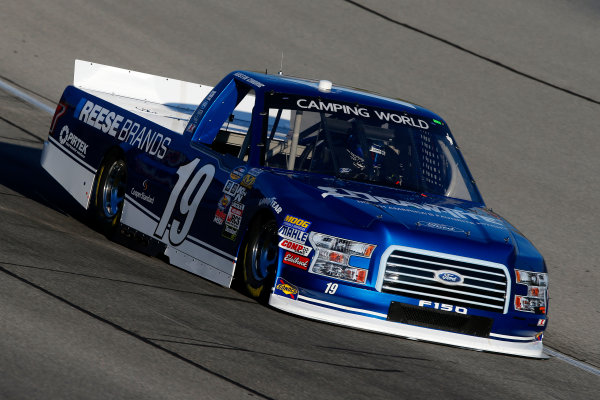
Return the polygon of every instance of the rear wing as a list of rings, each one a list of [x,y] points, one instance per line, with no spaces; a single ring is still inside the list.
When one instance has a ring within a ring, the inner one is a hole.
[[[81,60],[75,60],[73,86],[127,110],[177,133],[182,134],[190,117],[200,103],[214,87],[205,85],[178,80]]]
[[[182,134],[192,114],[213,88],[212,86],[183,81],[115,67],[81,60],[75,60],[73,85],[78,88],[94,95],[165,127],[177,133]],[[237,141],[242,140],[250,125],[252,110],[255,102],[252,96],[247,96],[236,108],[233,112],[233,123],[225,123],[221,129],[232,134],[232,140],[235,135],[242,136]],[[285,137],[289,130],[290,114],[285,112],[277,130],[277,138]],[[274,115],[270,119],[270,126],[273,121]]]
[[[84,90],[88,90],[145,101],[193,111],[214,87],[143,73],[76,59],[74,71],[74,86]]]

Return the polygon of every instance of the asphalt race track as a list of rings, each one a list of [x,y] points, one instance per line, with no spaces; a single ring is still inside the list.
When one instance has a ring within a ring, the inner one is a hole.
[[[227,72],[238,69],[278,72],[283,51],[283,73],[354,86],[413,101],[439,112],[449,123],[488,205],[519,227],[545,256],[550,274],[550,322],[544,339],[550,358],[534,360],[464,350],[354,330],[303,319],[262,306],[234,290],[221,287],[106,239],[87,225],[84,213],[38,165],[52,115],[5,88],[0,88],[0,399],[129,398],[149,399],[332,398],[415,398],[464,399],[499,398],[592,399],[600,393],[600,187],[599,134],[600,100],[600,5],[596,0],[402,1],[203,1],[67,1],[3,0],[0,6],[0,81],[53,110],[65,86],[71,83],[75,58],[201,83],[214,84]]]

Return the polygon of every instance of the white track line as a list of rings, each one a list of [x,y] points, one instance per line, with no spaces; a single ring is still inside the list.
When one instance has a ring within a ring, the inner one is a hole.
[[[591,373],[595,375],[600,376],[600,369],[597,368],[589,364],[575,359],[557,351],[546,346],[544,348],[544,353],[550,356],[555,357],[570,364],[571,365]]]
[[[586,363],[570,357],[546,346],[543,351],[550,356],[557,358],[568,363],[573,366],[591,373],[600,377],[600,369]],[[54,109],[44,104],[22,91],[0,80],[0,88],[16,96],[47,113],[53,115],[55,111]]]
[[[54,115],[55,109],[41,102],[22,91],[16,88],[1,80],[0,81],[0,89],[2,89],[27,102],[28,103],[46,112],[51,115]]]

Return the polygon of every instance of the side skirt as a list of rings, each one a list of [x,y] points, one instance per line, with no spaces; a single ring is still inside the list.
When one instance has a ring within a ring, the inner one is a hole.
[[[130,196],[126,194],[121,219],[121,223],[144,234],[154,238],[167,245],[164,254],[168,257],[171,264],[223,286],[230,287],[237,258],[192,236],[188,235],[182,243],[175,246],[168,241],[170,224],[161,238],[157,238],[154,234],[160,218],[144,207]]]

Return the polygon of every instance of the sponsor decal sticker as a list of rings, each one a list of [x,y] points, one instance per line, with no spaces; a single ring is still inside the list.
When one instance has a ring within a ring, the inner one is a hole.
[[[263,172],[265,172],[262,169],[258,168],[251,168],[248,172],[249,174],[254,176],[257,177]]]
[[[235,201],[240,202],[246,196],[247,192],[246,188],[242,187],[239,183],[233,182],[232,180],[228,180],[224,186],[223,193],[230,195]]]
[[[279,295],[283,295],[288,297],[294,300],[296,300],[298,296],[298,288],[288,282],[282,278],[278,278],[275,287],[274,293]]]
[[[305,243],[308,237],[308,233],[301,231],[297,229],[285,226],[281,226],[278,231],[278,235],[284,238],[286,238],[296,242]]]
[[[246,195],[247,194],[247,190],[243,187],[239,185],[238,186],[235,192],[234,199],[235,201],[240,202],[241,202]]]
[[[68,148],[73,151],[78,155],[83,158],[85,157],[87,152],[88,144],[86,143],[75,134],[71,131],[67,125],[62,127],[62,128],[59,134],[59,140],[60,144]]]
[[[246,167],[242,166],[235,168],[230,174],[230,179],[236,181],[242,178],[246,172]]]
[[[227,216],[227,214],[223,211],[218,209],[217,211],[216,209],[215,215],[213,221],[214,222],[219,225],[222,225],[224,222]]]
[[[210,101],[215,95],[217,92],[214,90],[212,90],[201,104],[194,113],[190,119],[190,123],[186,129],[187,132],[193,133],[195,130],[204,112],[206,107]]]
[[[155,204],[154,203],[155,198],[144,193],[134,188],[132,188],[130,192],[131,195],[137,199],[140,200],[144,201],[151,204]]]
[[[195,128],[196,130],[197,125],[196,123],[192,123],[188,126],[187,131],[190,132],[194,132]]]
[[[240,72],[238,72],[234,74],[234,76],[258,88],[260,88],[264,86],[262,83]]]
[[[166,135],[141,124],[116,113],[83,97],[78,104],[74,113],[75,118],[92,127],[121,141],[126,143],[160,159],[164,158],[172,139]]]
[[[451,232],[465,232],[462,229],[451,226],[433,222],[427,221],[419,221],[418,223],[417,221],[417,226],[422,226],[434,229],[446,231]]]
[[[236,239],[238,231],[239,230],[235,228],[226,224],[225,224],[222,232],[222,236],[232,241]]]
[[[255,182],[256,178],[257,177],[250,174],[246,174],[243,178],[241,182],[241,185],[249,189],[251,189]]]
[[[312,250],[312,247],[307,246],[303,244],[299,243],[286,239],[282,239],[279,244],[279,247],[301,255],[305,257],[309,255]]]
[[[239,185],[233,181],[232,180],[228,180],[225,185],[223,191],[223,193],[227,194],[231,196],[234,196],[236,192]]]
[[[230,208],[226,218],[226,225],[234,228],[238,230],[240,226],[244,208],[243,204],[237,202],[233,202]]]
[[[225,194],[224,194],[219,201],[218,205],[218,209],[222,210],[224,211],[230,203],[231,202],[231,198],[229,195]]]
[[[371,110],[365,107],[353,106],[346,104],[341,104],[319,100],[305,99],[298,99],[296,103],[299,108],[304,109],[337,113],[360,116],[367,118],[376,118],[384,122],[393,122],[399,124],[407,125],[416,128],[427,130],[429,129],[429,124],[425,121],[415,117],[393,113],[386,111],[373,109]]]
[[[306,232],[312,223],[310,222],[291,215],[286,215],[284,219],[284,221],[283,225],[286,226],[300,230],[304,232]]]
[[[375,196],[368,193],[361,192],[340,188],[320,186],[318,188],[324,192],[320,195],[324,198],[331,196],[335,197],[352,198],[360,202],[365,202],[385,205],[386,209],[411,212],[427,215],[428,214],[463,221],[475,221],[497,227],[503,227],[502,221],[489,215],[475,212],[461,208],[452,208],[430,204],[422,204],[379,196]]]
[[[258,204],[259,206],[263,206],[267,205],[271,207],[277,214],[281,213],[282,209],[282,208],[277,202],[275,197],[271,197],[273,198],[264,198],[260,200]]]
[[[296,254],[290,252],[286,252],[283,259],[283,263],[297,267],[304,270],[307,270],[309,265],[309,258]]]

